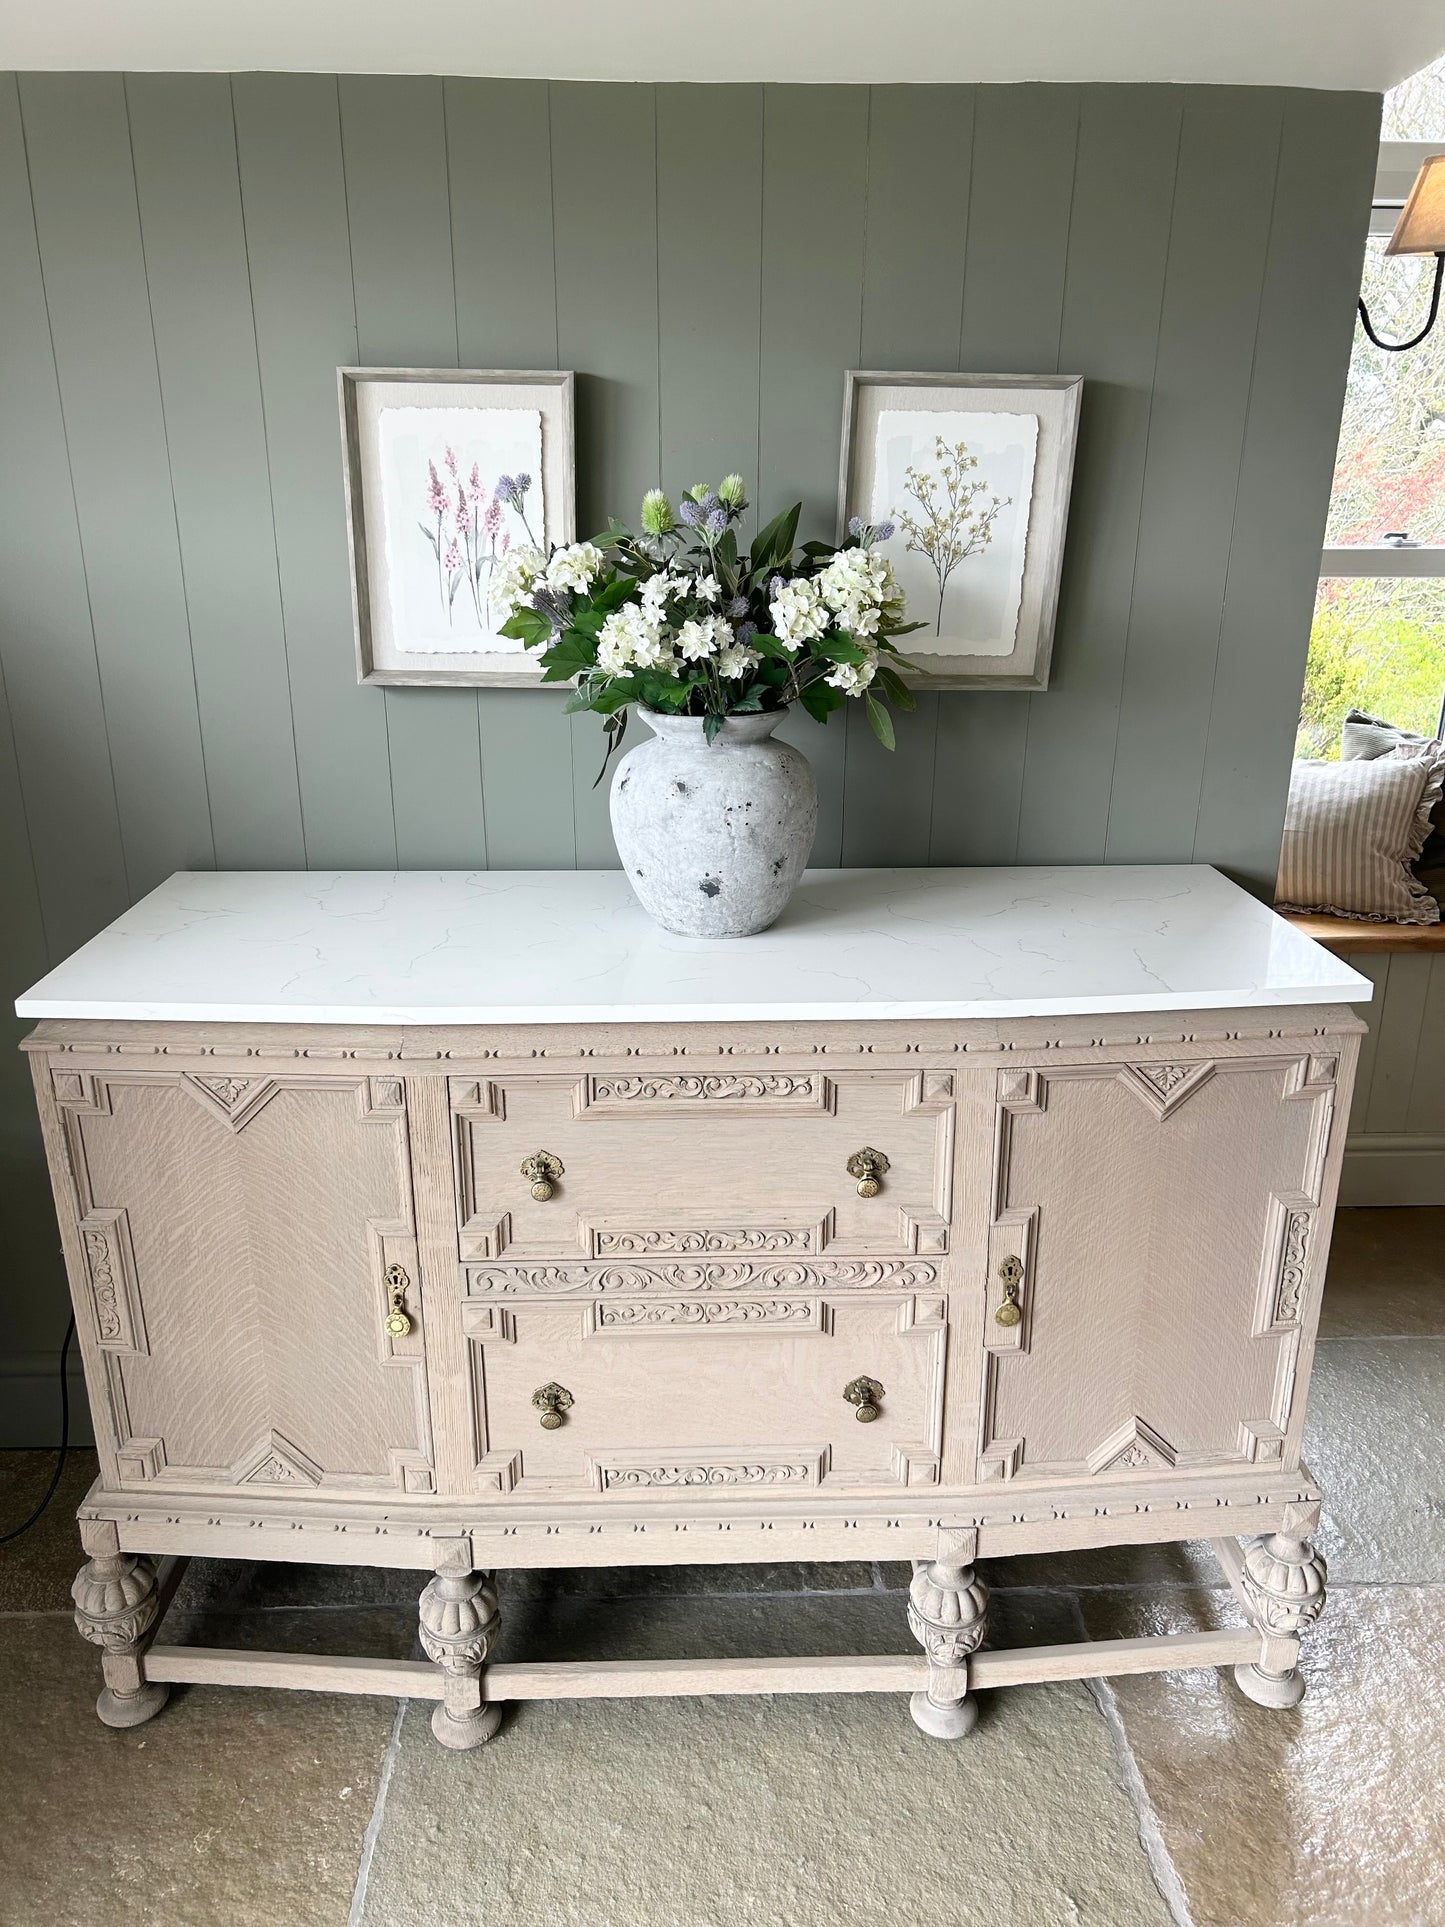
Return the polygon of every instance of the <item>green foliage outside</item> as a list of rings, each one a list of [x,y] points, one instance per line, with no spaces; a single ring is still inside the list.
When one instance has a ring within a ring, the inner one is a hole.
[[[1333,760],[1339,757],[1341,724],[1347,711],[1354,706],[1418,733],[1431,734],[1436,729],[1445,682],[1445,578],[1326,578],[1319,584],[1295,756]]]

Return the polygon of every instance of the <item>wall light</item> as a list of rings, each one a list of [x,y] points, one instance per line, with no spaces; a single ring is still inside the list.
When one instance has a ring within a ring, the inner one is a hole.
[[[1384,252],[1388,255],[1435,255],[1436,265],[1429,315],[1422,329],[1407,341],[1391,342],[1381,339],[1374,331],[1363,298],[1358,304],[1361,321],[1368,338],[1380,349],[1390,352],[1404,352],[1420,344],[1430,334],[1439,313],[1445,267],[1445,153],[1425,159]]]

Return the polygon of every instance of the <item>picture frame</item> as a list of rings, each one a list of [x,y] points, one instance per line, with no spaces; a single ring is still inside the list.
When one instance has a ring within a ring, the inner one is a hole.
[[[543,549],[575,540],[574,378],[571,372],[342,367],[337,373],[358,682],[386,686],[534,687],[543,674],[536,655],[495,633],[500,621],[488,598],[489,579],[506,550],[524,541]]]
[[[1047,689],[1083,387],[1082,376],[849,371],[845,377],[837,539],[841,542],[853,518],[874,526],[893,522],[893,533],[874,545],[889,558],[907,597],[909,618],[932,625],[900,639],[900,649],[918,666],[920,688]]]

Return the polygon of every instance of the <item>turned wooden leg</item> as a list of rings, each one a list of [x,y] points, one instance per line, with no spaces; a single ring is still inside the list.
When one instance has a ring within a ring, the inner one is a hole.
[[[170,1694],[168,1685],[145,1680],[142,1657],[159,1612],[155,1563],[146,1556],[115,1551],[97,1552],[86,1561],[72,1587],[77,1629],[84,1638],[101,1648],[105,1685],[97,1700],[97,1715],[108,1727],[125,1728],[141,1725],[160,1711]]]
[[[434,1707],[431,1724],[434,1735],[443,1746],[464,1751],[485,1742],[496,1732],[501,1720],[501,1706],[482,1703],[481,1669],[498,1630],[499,1620],[497,1597],[486,1573],[469,1571],[439,1571],[420,1596],[420,1639],[427,1656],[443,1670],[445,1698]]]
[[[988,1590],[971,1566],[933,1562],[919,1565],[910,1584],[909,1626],[928,1656],[930,1678],[927,1690],[912,1694],[910,1713],[918,1728],[936,1738],[954,1740],[966,1735],[977,1721],[976,1701],[968,1697],[968,1658],[980,1645],[985,1633]]]
[[[1263,1636],[1261,1659],[1234,1667],[1235,1680],[1247,1697],[1264,1707],[1283,1708],[1298,1704],[1306,1688],[1297,1664],[1300,1635],[1315,1623],[1325,1607],[1327,1568],[1324,1560],[1303,1537],[1277,1532],[1243,1541],[1240,1587],[1251,1617]]]

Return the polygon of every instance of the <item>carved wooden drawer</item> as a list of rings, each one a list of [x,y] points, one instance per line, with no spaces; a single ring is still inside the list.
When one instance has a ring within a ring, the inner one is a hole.
[[[943,1417],[947,1301],[940,1294],[857,1293],[832,1299],[780,1291],[767,1296],[712,1295],[640,1297],[596,1293],[568,1300],[464,1301],[476,1430],[478,1492],[571,1497],[695,1487],[894,1488],[937,1483]]]
[[[949,1247],[954,1090],[953,1073],[896,1069],[784,1068],[770,1062],[767,1069],[528,1073],[451,1081],[461,1256],[466,1259],[580,1256],[587,1259],[766,1252],[810,1258],[828,1249],[861,1253],[941,1253]],[[875,1195],[860,1196],[857,1154],[872,1150],[884,1155]],[[549,1161],[521,1169],[534,1156]]]
[[[1250,1463],[1288,1465],[1298,1461],[1297,1358],[1322,1274],[1322,1240],[1315,1235],[1334,1109],[1337,1057],[1293,1052],[1129,1064],[1098,1063],[997,1072],[993,1205],[987,1272],[985,1420],[979,1478],[1016,1480],[1148,1474]]]

